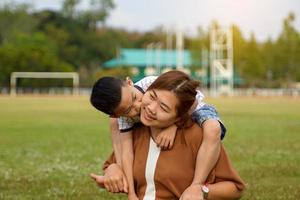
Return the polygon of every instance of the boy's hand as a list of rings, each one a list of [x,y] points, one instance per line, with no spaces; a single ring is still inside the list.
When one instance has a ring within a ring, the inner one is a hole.
[[[131,194],[128,194],[128,200],[139,200],[135,193]]]
[[[156,140],[157,146],[164,150],[169,149],[171,149],[173,147],[174,141],[176,135],[177,127],[176,125],[173,125],[163,130],[162,131],[157,137]]]
[[[201,188],[201,185],[199,184],[194,184],[196,185],[192,185],[185,189],[185,190],[181,196],[179,200],[203,200],[203,196]]]

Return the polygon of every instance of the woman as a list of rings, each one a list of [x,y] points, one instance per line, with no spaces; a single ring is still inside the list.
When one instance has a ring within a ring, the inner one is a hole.
[[[133,131],[134,149],[134,169],[133,169],[136,192],[139,199],[179,199],[184,191],[191,186],[193,179],[195,168],[197,153],[202,141],[202,131],[200,127],[192,122],[188,111],[195,101],[196,89],[200,83],[190,79],[187,75],[182,72],[176,71],[170,71],[160,76],[149,88],[142,99],[141,120],[144,125],[136,126]],[[220,155],[216,165],[207,179],[207,186],[202,186],[205,199],[236,199],[240,198],[245,185],[238,175],[232,167],[225,150],[222,145]],[[164,128],[174,124],[178,125],[178,129],[172,150],[166,151],[162,151],[156,146],[155,141],[156,138]],[[105,163],[105,168],[112,163],[112,157]]]

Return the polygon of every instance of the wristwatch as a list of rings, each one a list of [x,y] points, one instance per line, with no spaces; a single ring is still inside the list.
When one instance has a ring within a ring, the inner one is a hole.
[[[203,195],[203,199],[206,200],[207,200],[209,191],[209,187],[208,189],[207,185],[202,185],[201,188]]]

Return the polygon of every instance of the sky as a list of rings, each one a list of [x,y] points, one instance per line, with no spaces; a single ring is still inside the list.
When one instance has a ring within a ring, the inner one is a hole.
[[[295,28],[300,31],[300,0],[114,0],[116,7],[111,13],[107,21],[107,25],[114,27],[124,28],[131,31],[148,31],[160,26],[174,30],[180,27],[186,34],[195,35],[199,26],[207,29],[212,20],[217,20],[223,26],[228,26],[234,23],[241,29],[245,37],[249,37],[252,31],[258,40],[263,41],[270,37],[274,40],[281,31],[283,19],[287,16],[290,11],[294,12],[297,20],[293,23]],[[60,9],[62,4],[62,0],[13,0],[16,2],[24,2],[33,4],[36,11],[45,8]],[[87,9],[89,0],[82,0],[78,9]],[[9,0],[0,0],[4,2]]]

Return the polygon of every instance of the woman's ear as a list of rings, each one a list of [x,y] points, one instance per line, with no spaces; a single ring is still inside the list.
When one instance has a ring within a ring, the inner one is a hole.
[[[175,124],[176,124],[178,128],[182,128],[186,126],[187,123],[188,125],[190,120],[191,122],[193,121],[188,119],[190,119],[190,114],[189,116],[186,112],[183,116],[179,117],[176,118],[176,120]]]
[[[133,82],[130,77],[126,77],[126,83],[131,86],[133,85]]]

